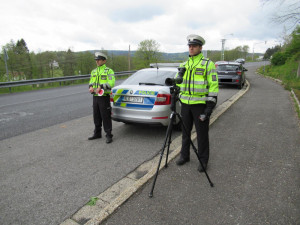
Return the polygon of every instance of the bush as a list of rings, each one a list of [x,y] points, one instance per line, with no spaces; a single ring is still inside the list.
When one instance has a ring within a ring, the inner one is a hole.
[[[271,61],[272,65],[278,66],[281,65],[285,64],[285,63],[287,59],[287,55],[281,52],[277,52],[273,54]]]

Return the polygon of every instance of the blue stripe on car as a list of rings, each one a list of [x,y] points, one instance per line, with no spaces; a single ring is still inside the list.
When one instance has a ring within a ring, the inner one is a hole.
[[[153,107],[153,105],[149,105],[137,104],[126,103],[126,107],[124,108],[137,108],[148,109],[152,109]],[[116,105],[114,106],[119,106],[123,103],[120,102],[118,102],[114,104]]]

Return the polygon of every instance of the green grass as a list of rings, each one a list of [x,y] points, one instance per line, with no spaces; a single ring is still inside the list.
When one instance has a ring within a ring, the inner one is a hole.
[[[297,77],[297,71],[299,63],[297,61],[293,60],[288,60],[284,65],[278,66],[267,65],[264,72],[264,67],[259,68],[259,73],[268,76],[278,79],[282,81],[284,86],[287,90],[291,90],[292,87],[295,90],[300,90],[300,77]]]

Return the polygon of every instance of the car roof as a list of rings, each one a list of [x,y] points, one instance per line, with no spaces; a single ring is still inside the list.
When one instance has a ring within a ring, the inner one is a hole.
[[[151,68],[155,68],[159,67],[157,68],[168,67],[176,67],[176,68],[180,66],[181,63],[151,63],[150,66]]]
[[[161,68],[147,68],[139,70],[140,71],[154,71],[158,70],[165,71],[172,71],[176,72],[179,70],[175,67],[163,67]]]
[[[241,65],[241,63],[235,62],[223,62],[221,63],[217,64],[219,65]]]

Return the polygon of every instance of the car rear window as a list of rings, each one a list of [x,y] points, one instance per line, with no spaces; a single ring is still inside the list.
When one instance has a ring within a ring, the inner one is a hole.
[[[239,70],[239,66],[237,65],[233,65],[227,64],[225,65],[218,65],[217,70],[218,71],[235,71]]]
[[[177,72],[178,71],[174,71],[156,70],[145,70],[143,71],[139,71],[135,73],[122,83],[122,84],[131,85],[139,85],[139,83],[153,83],[158,84],[165,85],[165,79],[171,77],[169,78],[174,78]]]

